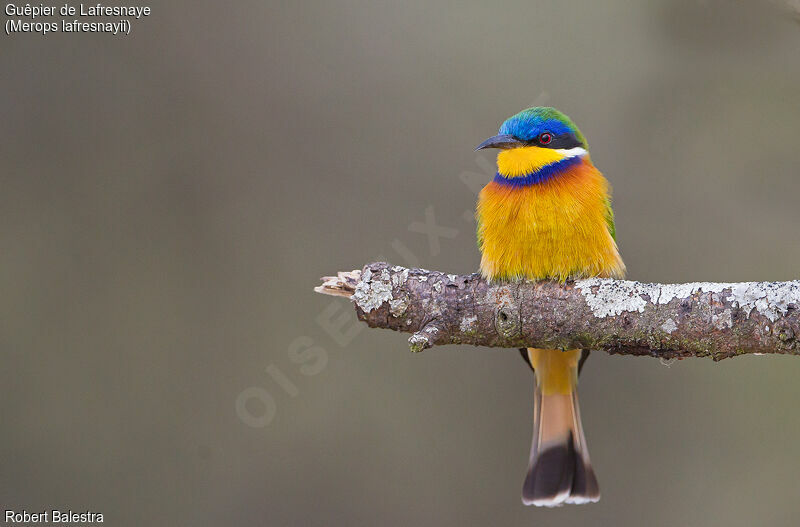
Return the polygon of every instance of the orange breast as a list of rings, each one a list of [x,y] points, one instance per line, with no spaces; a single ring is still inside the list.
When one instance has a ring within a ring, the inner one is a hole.
[[[565,279],[596,276],[621,277],[625,269],[614,240],[610,234],[606,218],[609,196],[608,182],[588,160],[546,182],[522,187],[515,187],[492,181],[480,193],[477,211],[479,244],[482,250],[481,273],[489,279]]]

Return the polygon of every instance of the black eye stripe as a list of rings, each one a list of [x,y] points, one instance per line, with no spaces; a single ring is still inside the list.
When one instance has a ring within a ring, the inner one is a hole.
[[[558,149],[568,149],[582,146],[582,142],[578,141],[574,134],[569,133],[559,134],[550,134],[552,138],[550,142],[546,144],[542,144],[539,140],[541,134],[534,139],[526,142],[526,144],[533,146],[538,146],[543,148]]]

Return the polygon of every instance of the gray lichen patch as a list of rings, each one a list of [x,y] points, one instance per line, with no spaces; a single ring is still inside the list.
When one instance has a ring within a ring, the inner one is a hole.
[[[356,287],[351,299],[366,313],[378,308],[385,302],[390,302],[393,298],[389,272],[385,268],[376,281],[373,274],[368,268],[363,274],[361,280]]]
[[[406,283],[408,278],[409,270],[406,268],[402,268],[396,267],[392,270],[396,272],[394,273],[391,278],[392,285],[395,287],[399,287]]]
[[[410,349],[413,353],[418,353],[422,351],[429,346],[429,341],[427,336],[420,334],[414,333],[408,340],[409,345]]]
[[[476,332],[477,328],[477,316],[466,316],[461,319],[459,327],[461,332],[465,334],[472,334]]]
[[[602,318],[619,315],[624,312],[643,312],[648,302],[642,297],[646,295],[652,299],[658,297],[654,294],[657,290],[650,284],[644,284],[637,282],[595,278],[576,281],[575,286],[581,293],[592,312],[597,317]]]
[[[726,309],[721,313],[712,315],[711,321],[713,326],[717,329],[721,330],[731,328],[732,326],[732,313],[730,309]]]
[[[676,298],[680,299],[687,298],[699,292],[709,292],[718,293],[731,288],[733,284],[700,282],[681,284],[650,284],[630,281],[595,278],[576,281],[575,286],[582,294],[587,304],[595,316],[601,318],[618,315],[624,312],[643,312],[648,305],[661,304],[667,304]]]
[[[580,291],[593,314],[600,318],[618,315],[625,312],[643,312],[648,305],[666,304],[675,299],[686,299],[698,293],[718,293],[722,301],[731,303],[732,307],[740,307],[748,317],[754,310],[773,322],[787,313],[790,305],[800,306],[800,281],[780,282],[713,283],[701,282],[682,284],[648,284],[636,282],[594,278],[576,281],[575,287]],[[729,328],[732,324],[730,309],[719,315],[714,315],[713,322],[718,329]]]
[[[733,284],[704,282],[695,282],[683,284],[642,284],[650,287],[655,291],[656,297],[649,297],[659,304],[667,304],[674,299],[684,299],[701,292],[710,293],[720,293],[729,288]]]
[[[389,301],[390,311],[391,314],[396,317],[400,317],[404,315],[408,308],[408,301],[404,298],[400,298],[398,299],[393,299]]]
[[[661,325],[661,329],[667,333],[670,334],[674,332],[678,327],[674,320],[671,318]]]
[[[732,284],[731,300],[735,302],[749,315],[754,309],[772,322],[786,314],[790,305],[800,306],[800,281],[793,281],[789,282],[773,282],[763,283],[751,282]]]
[[[439,331],[437,327],[429,325],[421,331],[414,333],[408,340],[409,345],[412,352],[418,353],[430,347],[432,347],[435,336]]]

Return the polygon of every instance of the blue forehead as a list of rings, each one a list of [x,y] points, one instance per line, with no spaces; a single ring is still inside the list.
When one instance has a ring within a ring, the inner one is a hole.
[[[506,120],[501,126],[499,130],[499,134],[509,134],[523,140],[531,140],[537,137],[541,133],[546,131],[556,135],[570,133],[575,133],[575,131],[569,123],[564,121],[554,114],[561,113],[548,108],[536,108],[523,111]]]

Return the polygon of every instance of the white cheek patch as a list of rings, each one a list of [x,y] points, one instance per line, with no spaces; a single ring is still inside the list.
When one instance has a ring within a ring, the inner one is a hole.
[[[588,152],[584,148],[580,147],[574,147],[570,149],[555,149],[554,151],[560,154],[566,158],[568,158],[585,155]]]

